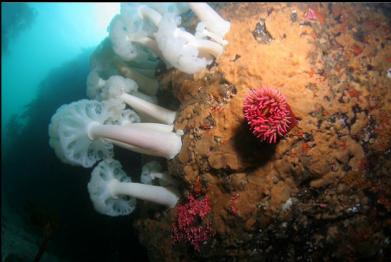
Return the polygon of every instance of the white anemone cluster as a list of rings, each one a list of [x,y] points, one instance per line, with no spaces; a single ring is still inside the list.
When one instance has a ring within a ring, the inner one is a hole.
[[[140,117],[131,109],[121,110],[119,106],[115,104],[115,100],[100,101],[83,99],[60,107],[53,116],[49,125],[49,143],[57,155],[64,163],[81,166],[87,168],[92,167],[99,161],[101,162],[94,168],[88,188],[93,205],[98,212],[111,216],[126,215],[134,211],[137,198],[170,207],[174,207],[178,199],[177,194],[170,184],[155,185],[139,183],[132,183],[130,178],[122,171],[121,164],[113,158],[113,144],[139,153],[170,159],[174,158],[181,150],[182,144],[180,135],[172,131],[174,126],[156,123],[140,123]],[[169,177],[166,173],[159,174],[157,169],[149,168],[154,177]],[[117,110],[119,115],[113,119],[113,115]],[[144,176],[147,171],[143,170]],[[114,105],[109,105],[114,101]]]
[[[95,208],[99,213],[112,216],[128,215],[134,211],[136,204],[136,199],[144,200],[169,207],[174,207],[178,200],[178,196],[175,191],[171,187],[158,186],[142,183],[134,183],[126,174],[123,170],[120,162],[113,159],[106,159],[100,162],[93,170],[90,181],[88,184],[88,190],[93,204]],[[149,172],[155,172],[152,168]]]
[[[87,78],[87,95],[91,100],[83,99],[60,107],[53,116],[49,125],[49,143],[60,160],[68,164],[89,168],[95,165],[88,188],[93,205],[98,212],[110,216],[127,215],[135,209],[136,198],[160,204],[169,207],[174,207],[179,199],[175,189],[177,183],[156,161],[148,163],[142,168],[141,183],[135,183],[125,174],[120,163],[113,159],[114,154],[113,147],[118,146],[139,153],[172,160],[180,151],[182,146],[181,136],[183,132],[174,128],[176,112],[159,106],[157,96],[159,84],[152,73],[160,57],[168,66],[173,66],[179,70],[191,74],[203,69],[222,53],[227,42],[224,38],[231,24],[222,18],[206,3],[127,3],[121,5],[121,12],[113,18],[109,27],[109,37],[113,51],[126,65],[126,74],[129,78],[121,76],[105,55],[94,60],[92,69]],[[191,9],[201,21],[198,25],[194,36],[181,27],[181,14]]]
[[[228,42],[224,38],[225,34],[230,30],[230,23],[226,21],[206,3],[166,3],[162,4],[154,3],[126,3],[121,5],[121,12],[113,19],[109,28],[110,39],[115,53],[125,61],[130,61],[144,59],[148,59],[144,54],[144,48],[149,50],[164,61],[168,67],[172,66],[183,72],[190,74],[196,73],[204,68],[209,64],[217,57],[223,53],[224,47]],[[184,29],[180,27],[181,21],[181,14],[189,10],[190,8],[201,21],[197,27],[195,35],[191,34]]]

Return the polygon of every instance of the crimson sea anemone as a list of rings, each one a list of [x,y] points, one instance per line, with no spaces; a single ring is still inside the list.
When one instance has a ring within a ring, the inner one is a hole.
[[[244,101],[244,115],[254,135],[258,138],[269,143],[276,143],[277,137],[281,137],[288,133],[290,129],[295,125],[296,120],[285,98],[279,90],[265,87],[266,88],[252,89]]]

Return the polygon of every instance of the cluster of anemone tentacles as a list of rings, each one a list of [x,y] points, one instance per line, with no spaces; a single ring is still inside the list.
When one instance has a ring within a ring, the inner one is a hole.
[[[287,134],[292,127],[296,124],[296,119],[285,98],[279,90],[266,87],[254,90],[252,89],[244,102],[243,112],[249,126],[253,134],[262,141],[269,143],[276,143],[278,138],[280,138]]]

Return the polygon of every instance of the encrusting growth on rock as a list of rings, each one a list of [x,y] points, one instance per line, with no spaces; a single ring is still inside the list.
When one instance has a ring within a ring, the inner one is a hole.
[[[200,247],[203,242],[208,240],[209,238],[213,236],[213,232],[210,223],[202,223],[205,217],[210,213],[211,209],[209,200],[208,196],[204,197],[202,200],[196,199],[193,195],[189,195],[187,203],[177,206],[177,219],[176,223],[172,227],[172,236],[174,240],[174,243],[178,242],[185,241],[189,243],[193,246],[195,250],[200,251]]]

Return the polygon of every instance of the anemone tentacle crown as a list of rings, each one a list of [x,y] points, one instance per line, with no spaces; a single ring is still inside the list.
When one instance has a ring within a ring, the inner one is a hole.
[[[252,89],[245,99],[243,109],[245,118],[249,125],[251,130],[256,137],[269,143],[276,143],[278,137],[281,137],[288,133],[296,122],[295,118],[285,98],[279,90],[266,87],[264,88]]]

